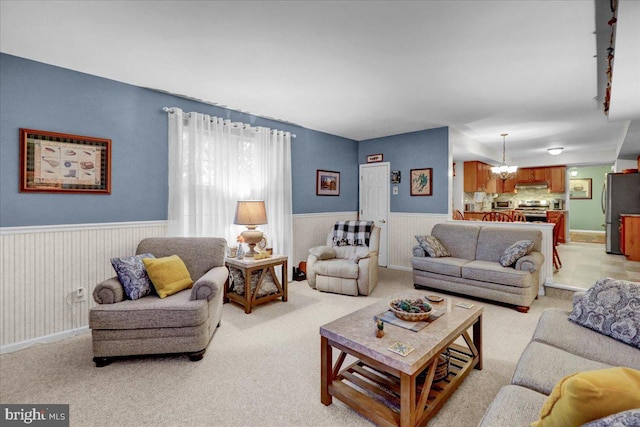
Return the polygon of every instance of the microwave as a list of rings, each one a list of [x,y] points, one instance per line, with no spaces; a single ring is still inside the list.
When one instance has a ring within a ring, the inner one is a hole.
[[[494,209],[498,208],[499,209],[512,209],[513,207],[513,202],[509,200],[510,201],[494,201],[492,204]]]

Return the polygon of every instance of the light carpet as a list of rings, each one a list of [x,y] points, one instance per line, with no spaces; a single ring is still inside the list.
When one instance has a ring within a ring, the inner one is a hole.
[[[69,403],[71,426],[368,426],[370,422],[336,399],[332,405],[324,406],[320,401],[320,326],[367,305],[383,300],[400,291],[413,288],[411,272],[380,269],[380,281],[372,296],[352,297],[314,291],[304,282],[290,282],[288,302],[277,301],[257,307],[248,316],[238,305],[226,304],[223,309],[222,325],[216,332],[203,360],[191,363],[186,356],[143,358],[117,361],[104,368],[96,368],[92,361],[90,334],[84,334],[58,342],[36,346],[21,351],[0,356],[0,402],[5,403],[42,404]],[[550,307],[571,308],[571,301],[540,296],[527,314],[518,313],[514,309],[485,302],[474,302],[484,304],[484,370],[473,370],[459,388],[428,425],[434,426],[476,426],[499,389],[509,383],[519,357],[531,337],[538,319],[544,309]]]

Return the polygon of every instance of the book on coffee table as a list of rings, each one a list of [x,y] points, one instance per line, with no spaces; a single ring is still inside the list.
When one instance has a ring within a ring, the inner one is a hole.
[[[421,330],[425,327],[431,322],[442,316],[445,312],[438,310],[433,310],[429,318],[425,321],[420,321],[416,322],[412,321],[408,321],[397,318],[390,309],[375,316],[375,320],[382,320],[383,322],[392,324],[412,331],[417,332]]]

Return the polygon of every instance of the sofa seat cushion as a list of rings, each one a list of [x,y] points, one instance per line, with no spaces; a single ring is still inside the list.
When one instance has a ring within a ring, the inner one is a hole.
[[[480,427],[495,427],[502,426],[506,427],[519,426],[528,426],[533,422],[537,420],[541,409],[548,396],[529,389],[514,385],[508,385],[501,388],[486,412],[480,424]]]
[[[511,383],[515,385],[526,387],[544,394],[549,395],[557,383],[563,378],[577,372],[597,370],[609,368],[612,366],[603,363],[590,360],[570,353],[549,345],[537,342],[530,342],[521,356],[512,379]]]
[[[206,300],[190,300],[191,290],[184,290],[162,299],[156,295],[152,295],[136,300],[126,300],[116,304],[105,304],[96,306],[90,310],[89,325],[91,329],[136,329],[159,328],[172,328],[197,326],[207,321],[209,313],[209,308]]]
[[[614,366],[626,366],[640,370],[640,350],[631,346],[576,324],[568,320],[569,312],[556,308],[551,308],[544,311],[535,330],[532,340],[545,343],[565,350],[582,357]]]
[[[428,257],[414,257],[412,260],[412,267],[416,270],[428,271],[433,273],[447,275],[447,276],[462,277],[462,266],[471,262],[467,259],[451,257],[434,258]]]
[[[528,271],[520,271],[510,267],[502,267],[498,262],[484,261],[472,261],[462,266],[462,278],[475,280],[485,282],[489,282],[512,286],[527,288],[532,286],[533,277]]]
[[[314,269],[317,275],[345,278],[346,279],[358,279],[358,264],[354,263],[354,261],[347,259],[331,259],[315,262]]]

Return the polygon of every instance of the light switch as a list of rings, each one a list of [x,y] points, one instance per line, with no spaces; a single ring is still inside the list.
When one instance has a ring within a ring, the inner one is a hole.
[[[392,191],[393,195],[398,195],[398,186],[394,186]]]

